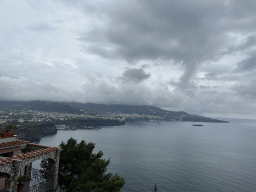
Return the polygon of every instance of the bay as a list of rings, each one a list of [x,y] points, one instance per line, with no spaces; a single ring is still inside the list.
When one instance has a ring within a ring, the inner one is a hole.
[[[180,191],[239,191],[255,191],[256,185],[256,123],[252,122],[248,123],[244,122],[224,123],[200,123],[205,126],[199,127],[192,126],[193,122],[167,122],[163,121],[159,123],[153,122],[140,122],[128,123],[122,126],[104,127],[98,130],[85,130],[79,129],[75,131],[69,130],[58,130],[57,134],[41,138],[40,144],[50,146],[58,146],[62,141],[66,142],[71,136],[79,142],[84,139],[87,142],[92,142],[96,144],[94,152],[103,151],[104,155],[104,160],[110,158],[110,164],[107,171],[125,177],[126,183],[121,192],[135,191],[153,191],[155,183],[159,192]],[[33,168],[40,168],[38,161],[33,163]]]

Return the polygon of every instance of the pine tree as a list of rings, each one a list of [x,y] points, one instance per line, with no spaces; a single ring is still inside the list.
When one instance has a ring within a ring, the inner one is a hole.
[[[103,152],[101,151],[96,154],[92,153],[95,147],[95,143],[86,143],[83,139],[79,144],[75,139],[71,138],[66,143],[62,142],[60,146],[61,146],[62,150],[60,154],[59,171],[58,181],[61,188],[66,189],[67,192],[79,192],[77,191],[85,192],[89,192],[93,191],[98,192],[114,192],[119,191],[123,187],[125,183],[124,179],[116,174],[114,176],[110,173],[106,174],[107,168],[110,162],[110,159],[106,160],[100,158],[103,156]]]

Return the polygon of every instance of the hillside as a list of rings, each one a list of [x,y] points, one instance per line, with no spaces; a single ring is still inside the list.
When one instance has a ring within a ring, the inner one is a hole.
[[[135,114],[147,116],[156,116],[163,120],[172,121],[183,121],[204,122],[215,122],[226,123],[229,121],[224,121],[189,114],[183,111],[169,111],[161,109],[157,107],[151,106],[125,105],[117,104],[100,104],[88,103],[66,102],[40,101],[31,101],[27,102],[17,101],[0,101],[0,110],[32,110],[50,112],[70,113],[75,114],[80,114],[85,112],[89,112],[97,114],[98,113],[104,113],[127,114]]]
[[[192,115],[187,113],[183,111],[169,111],[161,109],[157,107],[151,106],[145,106],[129,105],[113,104],[107,105],[109,104],[104,104],[84,103],[77,103],[74,102],[69,104],[71,105],[78,108],[79,107],[83,109],[84,110],[89,110],[100,113],[114,113],[129,114],[150,115],[158,116],[166,120],[190,121],[197,122],[213,122],[226,123],[229,121],[225,121],[214,119],[209,118],[196,115]]]
[[[70,113],[77,113],[77,114],[81,113],[80,109],[79,109],[64,102],[60,102],[44,101],[27,101],[29,102],[23,101],[0,101],[0,110],[32,110],[49,112],[53,112]]]

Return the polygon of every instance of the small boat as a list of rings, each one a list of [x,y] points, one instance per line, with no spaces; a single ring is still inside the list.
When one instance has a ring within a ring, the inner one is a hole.
[[[193,124],[193,126],[204,126],[201,124]]]

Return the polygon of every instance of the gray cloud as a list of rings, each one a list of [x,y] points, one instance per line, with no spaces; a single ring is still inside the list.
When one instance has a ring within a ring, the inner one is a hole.
[[[241,44],[234,46],[233,44],[231,47],[227,48],[228,49],[224,51],[220,54],[215,57],[215,60],[217,60],[224,56],[225,55],[230,55],[234,54],[232,55],[239,53],[237,52],[246,51],[244,52],[252,51],[250,50],[256,46],[256,36],[254,35],[249,35]]]
[[[0,89],[1,91],[0,95],[0,99],[9,100],[21,100],[25,101],[38,99],[45,100],[54,99],[53,95],[60,91],[60,90],[57,85],[55,85],[47,81],[40,81],[30,80],[22,76],[14,79],[9,77],[4,77],[0,78]]]
[[[127,69],[127,70],[123,72],[122,77],[118,78],[120,79],[126,83],[139,83],[149,78],[150,76],[150,74],[145,73],[145,71],[141,68],[138,69],[134,68],[132,69]]]
[[[39,24],[28,27],[29,30],[37,32],[47,32],[52,31],[58,29],[55,27],[53,27],[46,23],[39,23]]]
[[[28,100],[32,99],[74,101],[102,103],[119,103],[149,105],[154,105],[160,107],[170,107],[170,110],[183,110],[197,113],[210,112],[255,114],[254,96],[255,82],[256,15],[255,11],[256,1],[252,0],[181,1],[177,0],[169,1],[125,0],[121,2],[117,0],[97,2],[93,1],[65,0],[63,1],[49,1],[21,3],[9,1],[4,1],[0,9],[0,13],[4,13],[4,17],[0,17],[0,37],[1,41],[0,60],[0,99],[7,99]]]
[[[240,62],[235,70],[235,72],[251,72],[256,69],[256,55],[254,52],[250,57]]]
[[[185,68],[183,75],[180,79],[180,87],[187,88],[187,85],[197,72],[202,62],[214,60],[224,55],[222,50],[229,49],[225,54],[240,50],[244,50],[254,45],[255,37],[251,35],[248,36],[247,41],[235,48],[230,48],[230,43],[227,37],[228,33],[242,31],[246,34],[246,30],[251,31],[249,27],[243,27],[241,21],[247,19],[249,24],[255,22],[255,15],[251,8],[256,3],[249,1],[244,5],[237,1],[217,1],[211,2],[193,1],[189,2],[175,1],[135,1],[136,7],[129,4],[119,4],[113,8],[106,8],[106,12],[101,13],[111,21],[103,28],[95,28],[91,31],[85,34],[80,36],[79,40],[87,42],[94,42],[87,46],[84,50],[109,59],[124,59],[128,62],[133,64],[141,60],[155,60],[160,59],[181,65]]]
[[[255,98],[256,93],[256,83],[255,85],[256,80],[255,76],[255,72],[250,72],[252,73],[246,73],[247,77],[245,80],[244,78],[238,83],[231,87],[231,90],[235,91],[236,95],[238,95],[241,99],[242,100],[247,101],[253,105],[253,104],[255,105],[256,96]]]

